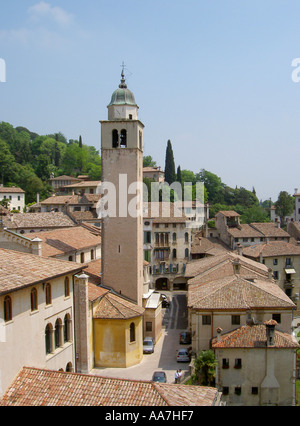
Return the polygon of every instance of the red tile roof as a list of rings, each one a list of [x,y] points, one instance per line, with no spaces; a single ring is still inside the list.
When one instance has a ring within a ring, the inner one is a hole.
[[[233,331],[224,334],[218,342],[218,338],[214,338],[212,342],[212,349],[239,348],[266,348],[267,344],[266,325],[262,324],[254,325],[249,325],[243,326]],[[275,329],[275,337],[274,335],[275,348],[300,348],[300,345],[296,341],[294,337],[288,334]],[[268,325],[275,325],[273,322]]]
[[[0,249],[0,295],[9,293],[35,284],[42,283],[60,276],[77,273],[86,267],[86,265],[62,260],[49,258],[5,249]]]
[[[0,401],[0,406],[209,406],[216,405],[220,394],[217,389],[208,387],[162,384],[146,381],[131,380],[108,378],[97,376],[42,370],[31,368],[23,368],[19,373]]]

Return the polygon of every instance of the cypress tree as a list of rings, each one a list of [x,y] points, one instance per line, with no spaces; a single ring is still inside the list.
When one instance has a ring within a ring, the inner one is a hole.
[[[82,148],[82,138],[80,134],[79,141],[79,147]]]
[[[176,177],[175,166],[173,151],[172,147],[171,142],[172,141],[168,140],[166,152],[165,167],[165,181],[170,185],[174,182],[176,181]]]
[[[177,169],[177,174],[176,181],[180,183],[181,184],[182,184],[182,180],[181,169],[180,164]]]

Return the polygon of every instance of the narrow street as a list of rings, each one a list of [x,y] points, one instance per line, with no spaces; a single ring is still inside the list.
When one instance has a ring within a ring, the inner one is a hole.
[[[189,372],[189,363],[178,363],[176,357],[176,351],[181,347],[188,347],[188,345],[179,345],[179,336],[180,332],[187,330],[188,321],[186,303],[186,292],[180,291],[171,293],[169,292],[163,292],[172,300],[170,308],[163,310],[162,336],[157,343],[153,354],[146,355],[144,354],[142,362],[138,365],[126,369],[118,368],[99,368],[92,370],[91,374],[107,377],[122,378],[137,380],[151,380],[153,372],[161,370],[166,372],[168,383],[174,383],[174,379],[176,370],[181,369],[185,375]]]

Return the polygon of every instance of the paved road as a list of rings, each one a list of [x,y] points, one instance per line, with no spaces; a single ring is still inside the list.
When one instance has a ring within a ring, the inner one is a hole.
[[[99,375],[105,377],[121,378],[139,380],[151,380],[153,372],[161,370],[166,372],[168,383],[174,383],[174,378],[176,370],[180,368],[186,375],[189,371],[189,363],[177,363],[176,356],[176,350],[182,347],[188,347],[183,345],[179,345],[179,333],[186,330],[188,324],[186,302],[186,292],[174,292],[173,294],[165,292],[172,300],[171,307],[167,309],[163,309],[163,325],[162,336],[157,343],[153,354],[144,355],[142,362],[138,365],[124,369],[122,368],[99,368],[92,370],[91,374]]]

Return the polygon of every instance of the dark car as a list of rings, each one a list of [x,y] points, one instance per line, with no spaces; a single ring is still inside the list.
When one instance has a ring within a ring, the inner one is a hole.
[[[167,383],[167,379],[166,374],[164,371],[157,371],[155,372],[154,372],[152,377],[152,381],[162,383]]]
[[[168,297],[164,294],[161,294],[162,300],[162,306],[163,308],[167,308],[170,307],[170,301]]]
[[[189,332],[182,332],[181,334],[180,332],[179,343],[182,344],[191,344],[191,333]]]

